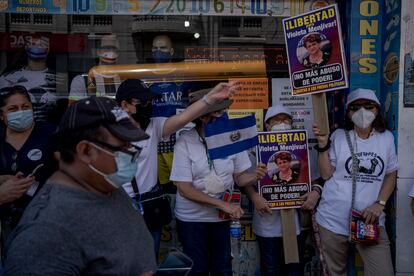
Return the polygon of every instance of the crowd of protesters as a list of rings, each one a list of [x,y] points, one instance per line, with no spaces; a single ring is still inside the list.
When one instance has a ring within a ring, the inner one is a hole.
[[[203,129],[225,114],[231,103],[230,97],[240,88],[238,82],[220,83],[209,89],[189,93],[189,106],[181,113],[168,117],[153,117],[152,105],[160,97],[139,79],[128,79],[116,84],[115,100],[108,97],[88,96],[82,77],[78,77],[83,94],[72,97],[64,114],[57,120],[56,116],[64,112],[50,112],[50,105],[43,105],[32,95],[48,96],[46,90],[29,90],[23,86],[3,86],[0,91],[0,201],[2,269],[5,275],[75,275],[88,274],[151,275],[156,272],[162,227],[176,217],[178,237],[184,251],[193,261],[192,275],[232,275],[230,235],[229,226],[231,220],[240,219],[245,211],[240,206],[224,201],[223,194],[237,186],[242,187],[254,204],[253,230],[258,237],[261,275],[303,275],[303,255],[299,211],[292,211],[299,248],[299,263],[284,265],[283,257],[283,243],[280,211],[272,210],[267,202],[257,191],[256,183],[267,174],[266,165],[259,163],[253,165],[245,151],[220,159],[210,160]],[[374,244],[359,240],[356,247],[364,262],[365,275],[393,275],[390,244],[385,228],[384,208],[394,189],[398,167],[393,135],[385,127],[385,123],[380,111],[380,102],[372,90],[360,88],[350,92],[346,103],[345,128],[336,130],[331,136],[321,132],[317,124],[312,128],[317,139],[318,163],[320,178],[304,197],[303,210],[316,210],[315,219],[321,244],[320,250],[329,275],[346,275],[351,219],[350,210],[358,210],[365,224],[374,227]],[[157,151],[159,144],[191,122],[195,126],[179,137],[175,145],[170,179],[177,187],[174,217],[159,181]],[[285,131],[293,128],[292,112],[282,106],[272,106],[267,111],[264,122],[267,131]],[[276,184],[284,185],[297,178],[297,172],[291,168],[291,155],[284,153],[276,156],[275,161],[280,170],[271,177]],[[25,70],[33,70],[47,53],[39,52],[45,42],[40,40],[30,51],[36,52]],[[117,44],[110,37],[102,49],[102,59],[116,59]],[[411,190],[411,207],[414,215],[414,194]],[[42,74],[49,71],[42,67]],[[220,218],[220,212],[228,216]]]

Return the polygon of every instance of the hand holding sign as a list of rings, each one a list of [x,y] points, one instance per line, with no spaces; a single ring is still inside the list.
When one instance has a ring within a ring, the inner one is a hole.
[[[310,192],[300,197],[302,198],[299,199],[305,200],[305,201],[302,206],[301,209],[306,210],[310,210],[310,211],[314,209],[320,197],[319,193],[315,191],[310,191]]]
[[[314,125],[313,127],[313,131],[315,136],[318,141],[318,144],[319,148],[323,148],[323,147],[327,146],[329,138],[329,135],[327,134],[321,133],[321,131],[317,125]]]
[[[258,182],[260,180],[266,175],[267,171],[267,167],[266,165],[262,163],[258,163],[255,170],[256,178]]]
[[[261,195],[256,193],[252,198],[252,200],[257,211],[260,216],[262,216],[266,214],[266,213],[271,214],[272,212],[272,211],[267,200],[262,197]]]

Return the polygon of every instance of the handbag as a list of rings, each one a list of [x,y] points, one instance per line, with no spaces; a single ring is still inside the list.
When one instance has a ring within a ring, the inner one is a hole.
[[[359,211],[352,209],[351,220],[351,229],[350,236],[351,242],[358,243],[366,245],[373,245],[377,244],[378,239],[380,231],[379,225],[378,223],[370,224],[366,224],[364,219]]]
[[[135,177],[131,182],[135,195],[135,199],[140,206],[141,212],[143,215],[146,224],[149,230],[152,231],[162,228],[162,226],[166,225],[170,223],[172,219],[172,214],[169,197],[165,195],[160,185],[158,184],[150,191],[140,195]]]
[[[353,148],[350,137],[349,132],[345,130],[346,139],[351,153],[352,161],[352,197],[350,214],[349,219],[349,241],[353,243],[357,243],[367,245],[374,245],[378,243],[380,231],[379,223],[377,222],[370,224],[366,224],[364,219],[361,214],[359,210],[354,209],[355,198],[356,188],[356,178],[358,170],[358,161]]]

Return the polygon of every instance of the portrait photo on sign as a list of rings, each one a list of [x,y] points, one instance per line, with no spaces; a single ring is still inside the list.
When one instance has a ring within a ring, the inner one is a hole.
[[[326,35],[318,32],[313,32],[303,37],[299,42],[297,46],[296,53],[298,59],[301,64],[306,68],[317,68],[326,65],[329,61],[332,51],[332,47],[331,42],[327,39]]]
[[[273,184],[278,184],[285,185],[290,183],[294,183],[298,180],[300,173],[300,169],[301,165],[300,161],[295,154],[291,153],[288,151],[279,151],[272,155],[267,162],[268,174],[271,179]]]

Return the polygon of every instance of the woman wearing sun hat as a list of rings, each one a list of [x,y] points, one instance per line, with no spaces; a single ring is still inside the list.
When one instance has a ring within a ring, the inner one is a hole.
[[[383,211],[387,201],[394,190],[398,166],[393,134],[385,128],[385,123],[380,111],[380,103],[374,92],[368,89],[359,88],[349,93],[346,105],[345,129],[339,129],[332,133],[331,137],[320,133],[318,126],[314,126],[313,130],[318,141],[318,162],[320,175],[326,181],[316,215],[316,219],[320,229],[322,248],[326,261],[329,275],[346,275],[346,266],[348,254],[350,227],[350,216],[351,208],[358,210],[367,224],[379,223],[380,231],[376,245],[365,245],[357,242],[356,247],[364,262],[364,275],[393,275],[393,269],[389,241],[384,227],[385,215]],[[351,155],[351,149],[355,154]]]

